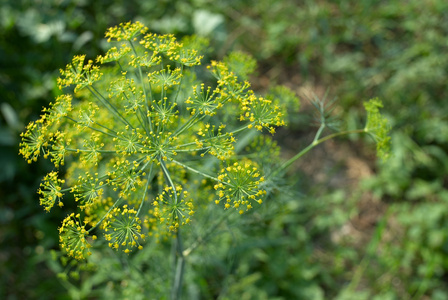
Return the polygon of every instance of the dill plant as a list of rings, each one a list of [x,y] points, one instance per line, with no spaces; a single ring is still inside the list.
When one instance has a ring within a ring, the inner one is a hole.
[[[138,22],[122,24],[107,31],[106,36],[111,46],[105,55],[97,57],[95,62],[82,55],[74,57],[71,63],[63,70],[57,84],[63,92],[48,108],[44,108],[40,119],[30,123],[23,134],[20,152],[30,164],[40,156],[51,159],[55,168],[44,178],[39,191],[41,204],[47,212],[57,205],[62,207],[66,193],[72,193],[80,211],[68,215],[59,229],[61,247],[67,255],[79,260],[88,258],[93,240],[99,232],[112,248],[127,253],[141,248],[147,238],[161,239],[178,234],[180,227],[191,222],[197,205],[187,189],[188,173],[199,174],[214,183],[216,191],[215,203],[226,209],[235,208],[240,215],[262,201],[261,197],[264,193],[260,187],[263,177],[255,163],[246,158],[236,157],[234,149],[238,134],[247,130],[266,130],[274,134],[275,127],[284,125],[281,109],[272,101],[256,96],[247,81],[242,81],[222,62],[212,61],[207,68],[213,79],[201,84],[195,78],[193,69],[201,64],[201,57],[195,49],[179,41],[172,35],[146,34],[147,28]],[[216,167],[205,172],[195,168],[188,162],[216,157]],[[238,126],[228,126],[221,121],[232,118]],[[64,180],[58,169],[68,164]],[[150,197],[151,190],[158,194]]]
[[[61,92],[37,120],[30,123],[22,135],[20,153],[30,164],[41,156],[51,160],[55,168],[44,177],[38,192],[41,204],[47,213],[56,205],[63,208],[66,195],[71,193],[76,202],[79,211],[69,213],[59,228],[60,246],[66,255],[80,261],[87,259],[98,235],[102,238],[110,248],[127,253],[143,248],[148,240],[163,240],[174,238],[177,244],[177,266],[173,286],[172,299],[180,295],[185,257],[201,243],[200,237],[188,249],[182,249],[181,228],[194,222],[195,211],[210,203],[242,215],[254,207],[262,204],[275,179],[295,161],[320,143],[337,136],[352,133],[367,133],[376,139],[380,156],[386,157],[389,139],[387,121],[378,113],[382,103],[376,99],[367,102],[368,121],[364,129],[339,132],[321,137],[328,124],[324,107],[315,102],[321,116],[321,125],[313,142],[288,161],[280,164],[269,174],[262,174],[262,164],[273,164],[268,156],[278,157],[279,150],[269,137],[264,135],[254,140],[249,147],[253,153],[237,153],[236,146],[239,139],[253,138],[258,131],[274,134],[277,127],[285,125],[287,113],[279,98],[272,95],[265,98],[257,96],[245,79],[254,68],[250,61],[244,69],[246,57],[241,53],[231,55],[222,62],[213,61],[204,68],[201,64],[202,57],[194,47],[201,45],[190,38],[180,42],[172,35],[147,34],[147,28],[139,22],[131,22],[107,29],[106,38],[110,46],[107,52],[94,60],[87,60],[84,55],[75,56],[61,73],[57,81]],[[206,71],[210,76],[200,81],[195,74]],[[215,223],[206,234],[210,234],[216,227]],[[287,98],[296,98],[287,90]],[[281,88],[274,91],[285,95]],[[203,178],[198,184],[197,176]]]

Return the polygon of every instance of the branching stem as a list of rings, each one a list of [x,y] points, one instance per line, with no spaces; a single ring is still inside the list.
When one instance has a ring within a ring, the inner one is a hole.
[[[186,165],[175,160],[173,160],[171,161],[186,169],[200,175],[218,182],[222,182],[219,179],[212,176],[206,174],[200,171]]]
[[[89,234],[92,231],[101,224],[104,220],[109,214],[117,205],[122,199],[120,196],[110,208],[107,212],[101,219],[101,220],[97,222],[94,226],[87,231]]]
[[[318,138],[321,133],[323,129],[322,125],[318,131],[315,138],[312,143],[305,148],[290,159],[284,163],[277,169],[273,172],[274,173],[269,174],[269,177],[277,175],[289,167],[298,159],[307,153],[312,149],[318,145],[330,139],[340,136],[358,133],[366,133],[365,129],[352,130],[334,133],[319,139]]]

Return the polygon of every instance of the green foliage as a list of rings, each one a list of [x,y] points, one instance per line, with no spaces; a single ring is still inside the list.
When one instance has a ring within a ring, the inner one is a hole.
[[[39,119],[30,123],[22,134],[20,153],[28,163],[36,162],[40,156],[51,160],[55,169],[45,176],[39,192],[44,210],[49,211],[56,205],[65,207],[67,194],[71,194],[79,212],[68,214],[59,229],[59,241],[63,254],[79,261],[88,260],[102,249],[105,244],[128,255],[135,249],[142,251],[147,239],[160,243],[175,243],[173,263],[177,264],[171,291],[171,298],[179,299],[183,285],[185,259],[204,239],[199,234],[189,248],[184,249],[181,232],[191,240],[195,236],[190,233],[188,224],[193,223],[197,212],[201,221],[216,214],[213,203],[220,205],[222,210],[233,208],[241,214],[248,214],[256,204],[261,205],[269,192],[269,199],[280,193],[276,183],[289,165],[319,144],[334,137],[355,132],[371,134],[380,142],[387,138],[387,122],[379,113],[380,101],[372,100],[365,105],[368,115],[366,128],[353,131],[345,131],[323,136],[328,116],[327,107],[316,100],[321,116],[321,125],[313,142],[294,157],[280,166],[268,159],[276,154],[258,150],[276,145],[269,138],[260,138],[245,148],[246,155],[238,153],[257,134],[264,131],[275,134],[275,127],[285,125],[283,109],[289,105],[299,105],[298,100],[288,88],[275,87],[269,99],[255,95],[247,81],[240,81],[253,71],[254,62],[250,57],[241,53],[232,54],[222,62],[212,61],[207,68],[210,75],[205,83],[197,81],[198,76],[193,75],[201,63],[202,56],[190,46],[201,43],[186,39],[186,47],[172,35],[147,34],[148,29],[138,22],[130,22],[108,29],[106,37],[111,46],[107,52],[94,60],[86,60],[86,55],[76,55],[61,73],[57,81],[59,89],[67,93],[58,96],[43,112]],[[253,288],[252,297],[268,297],[272,293],[287,296],[324,295],[318,284],[308,289],[304,283],[299,289],[294,285],[288,285],[284,290],[263,292]],[[244,288],[262,278],[247,269],[229,273],[229,290],[217,289],[218,293],[231,298],[240,291],[239,283],[234,285],[232,278],[241,278]],[[79,271],[85,271],[82,262],[75,270],[66,269],[59,274],[62,281],[79,280]],[[250,234],[253,226],[238,219],[228,219],[228,225],[249,226],[249,230],[240,231],[242,235]],[[205,236],[212,234],[231,214],[222,211],[219,219]],[[309,280],[310,273],[290,274],[300,282]],[[280,204],[266,210],[271,218],[276,217]],[[266,164],[270,172],[268,182],[261,172]],[[71,294],[79,297],[85,292],[69,288]],[[289,270],[275,270],[280,280]],[[221,249],[229,249],[228,240],[224,237]],[[236,258],[245,260],[244,254],[235,253]],[[315,223],[325,230],[329,229],[329,225]],[[142,293],[151,293],[156,291],[136,289]],[[62,266],[67,263],[66,258],[61,257]],[[94,232],[104,238],[99,242]],[[295,267],[303,262],[291,262]],[[59,169],[68,165],[66,172]],[[64,180],[58,177],[65,173]],[[134,284],[141,279],[135,278]]]
[[[320,192],[326,189],[304,176],[296,186],[282,177],[268,178],[262,185],[269,197],[244,218],[228,216],[209,236],[206,231],[223,212],[206,209],[212,198],[195,207],[194,223],[183,232],[186,245],[195,245],[199,238],[205,238],[188,257],[184,291],[187,298],[242,298],[367,299],[446,298],[446,266],[445,223],[448,125],[446,114],[446,0],[408,1],[406,5],[398,1],[264,1],[139,1],[130,0],[124,7],[120,1],[41,1],[38,6],[32,1],[7,1],[1,6],[0,71],[1,116],[0,121],[1,164],[0,187],[2,231],[0,271],[4,284],[0,289],[0,295],[22,298],[43,298],[50,292],[56,298],[164,298],[168,298],[172,267],[166,258],[170,248],[169,242],[151,243],[153,237],[145,237],[144,248],[122,258],[112,251],[104,251],[108,243],[101,238],[93,242],[89,260],[103,268],[72,262],[66,259],[51,260],[46,249],[56,248],[56,227],[75,204],[88,204],[101,195],[104,203],[88,208],[90,227],[115,203],[103,194],[101,185],[81,170],[89,166],[79,166],[68,171],[66,182],[62,183],[65,166],[75,165],[75,160],[98,161],[98,166],[109,155],[101,152],[101,134],[84,139],[75,146],[89,151],[68,157],[61,136],[35,137],[34,149],[47,149],[48,165],[42,159],[30,166],[17,158],[19,133],[27,122],[38,119],[37,113],[60,93],[55,83],[56,71],[81,50],[92,60],[105,49],[106,42],[92,43],[103,37],[104,28],[131,19],[145,21],[153,32],[184,34],[194,33],[211,38],[209,44],[197,38],[180,40],[184,47],[216,59],[232,48],[244,51],[223,60],[241,81],[253,72],[253,60],[241,53],[250,53],[262,65],[258,72],[274,83],[290,76],[291,68],[304,79],[327,87],[341,99],[334,112],[351,118],[350,130],[358,128],[363,115],[360,99],[379,97],[383,102],[393,127],[390,158],[376,167],[377,175],[364,182],[364,187],[374,192],[384,205],[392,206],[375,228],[376,235],[368,246],[332,240],[332,234],[339,231],[356,211],[354,204],[341,191],[314,199],[295,194],[275,194],[292,188],[306,195],[311,188]],[[250,158],[260,169],[260,174],[269,174],[279,168],[278,144],[268,136],[260,136],[253,130],[248,135],[240,135],[236,144],[228,137],[218,146],[211,142],[219,129],[220,122],[201,128],[205,156],[226,156],[229,151]],[[182,84],[196,89],[179,89],[179,99],[191,98],[192,108],[205,113],[214,109],[213,79],[200,67],[183,70]],[[295,113],[299,106],[295,94],[285,90],[260,86],[269,91],[266,98],[286,109],[291,131],[279,132],[293,138],[305,132],[306,119]],[[189,200],[216,194],[209,179],[202,180],[191,171],[186,175],[179,168],[166,165],[169,172],[188,179],[191,184]],[[77,130],[85,133],[91,121],[108,117],[97,104],[75,102]],[[143,188],[148,181],[123,165],[113,186],[124,195]],[[133,152],[141,131],[117,130],[116,152]],[[164,124],[178,108],[155,102],[151,117]],[[128,114],[143,107],[137,93],[122,95],[122,110]],[[106,70],[101,80],[116,82],[112,87],[101,87],[105,95],[120,95],[121,78],[106,78],[113,70]],[[68,102],[57,100],[43,113],[56,122]],[[154,74],[154,85],[164,81],[177,81],[175,67]],[[206,174],[209,169],[222,170],[215,163],[199,159],[184,167],[193,167]],[[322,116],[328,125],[342,125],[333,121],[334,114],[317,114],[319,125]],[[74,185],[79,177],[84,178],[74,191],[60,191],[58,187]],[[42,205],[52,209],[51,214],[43,214],[36,197],[41,197]],[[223,123],[230,123],[232,113],[219,115]],[[165,206],[164,214],[170,218],[169,209],[176,211],[177,206]],[[44,174],[50,175],[40,185],[40,195],[35,195]],[[360,154],[362,142],[351,142]],[[172,204],[169,190],[162,199]],[[287,173],[290,180],[297,179],[297,173]],[[51,173],[56,167],[61,169],[55,178]],[[382,133],[373,131],[371,137],[378,138]],[[52,144],[51,149],[44,146],[49,138]],[[377,104],[366,109],[374,113]],[[61,274],[57,280],[51,271]],[[162,180],[163,172],[155,176]],[[142,285],[152,292],[142,291]]]
[[[388,157],[390,149],[390,139],[389,135],[390,127],[386,118],[380,114],[379,109],[383,107],[382,102],[377,99],[372,99],[368,102],[364,102],[364,106],[367,112],[367,119],[365,129],[375,140],[377,145],[377,152],[379,157],[385,159]]]
[[[241,80],[245,80],[249,79],[248,76],[252,74],[255,70],[257,65],[255,59],[250,55],[240,52],[232,52],[224,58],[224,62],[229,66],[229,70],[233,72],[238,75]]]
[[[387,163],[378,164],[376,176],[368,179],[364,185],[382,199],[386,205],[395,203],[396,210],[384,235],[394,231],[407,232],[413,228],[421,232],[434,232],[446,230],[445,223],[434,221],[430,227],[421,218],[415,218],[413,224],[402,220],[408,216],[432,206],[439,209],[445,206],[444,195],[447,190],[447,135],[448,121],[446,113],[448,109],[446,77],[447,63],[447,53],[446,35],[448,31],[447,15],[448,3],[442,0],[408,1],[404,7],[401,1],[303,1],[299,3],[286,0],[273,4],[269,1],[229,1],[221,7],[224,14],[235,21],[232,28],[245,28],[238,31],[238,45],[256,56],[267,60],[277,58],[274,65],[278,66],[278,58],[282,58],[284,63],[297,67],[303,76],[325,86],[330,86],[333,93],[339,95],[343,110],[353,120],[361,120],[360,99],[367,97],[380,97],[388,110],[388,118],[394,128],[390,145],[391,153]],[[377,287],[375,277],[399,278],[400,284],[392,287],[386,279],[385,289],[389,289],[389,297],[404,298],[432,297],[437,299],[446,297],[444,287],[446,268],[437,272],[409,272],[405,280],[401,274],[410,266],[431,269],[430,260],[420,259],[429,251],[440,257],[446,257],[446,251],[439,249],[428,250],[424,242],[415,242],[413,237],[407,235],[393,243],[397,250],[376,258],[387,267],[371,270],[372,277],[366,278],[365,289]],[[401,258],[407,252],[420,254],[412,255],[405,264]],[[422,282],[421,288],[411,287],[413,280]],[[389,140],[382,140],[377,147],[387,146]],[[432,286],[426,285],[431,280]]]

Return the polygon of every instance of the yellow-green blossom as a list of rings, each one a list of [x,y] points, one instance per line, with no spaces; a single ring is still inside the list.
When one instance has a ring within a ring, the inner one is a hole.
[[[82,260],[91,255],[90,249],[91,247],[90,243],[87,240],[88,233],[85,228],[85,223],[80,220],[80,215],[72,213],[64,219],[60,228],[59,229],[59,240],[61,248],[66,252],[68,256],[72,257],[78,260]],[[92,236],[92,239],[96,239],[96,236]]]
[[[377,98],[368,101],[368,102],[363,103],[367,113],[367,118],[366,125],[364,130],[374,138],[376,142],[377,148],[377,153],[379,158],[385,159],[389,156],[390,148],[390,141],[391,139],[389,135],[390,130],[390,126],[387,119],[382,115],[380,114],[379,109],[383,107],[382,102]]]
[[[179,226],[190,223],[191,217],[194,213],[194,206],[192,200],[188,196],[188,191],[182,191],[182,186],[177,186],[174,192],[172,187],[165,187],[163,191],[156,197],[152,204],[154,207],[153,214],[155,218],[159,220],[160,223],[165,224],[167,229],[170,231],[176,231]]]
[[[107,216],[102,226],[105,232],[104,236],[110,247],[117,250],[122,249],[124,253],[129,253],[136,248],[140,250],[144,247],[140,243],[145,240],[145,234],[142,234],[141,220],[136,216],[137,212],[136,210],[125,205],[121,208],[114,208]]]
[[[238,161],[222,169],[218,178],[220,182],[215,185],[214,187],[217,192],[218,199],[214,201],[218,204],[224,202],[225,209],[233,207],[238,210],[240,214],[244,213],[244,208],[247,210],[251,209],[254,202],[261,204],[263,195],[267,193],[264,190],[260,188],[260,183],[264,181],[264,178],[253,164],[247,161],[241,164]]]
[[[40,185],[38,192],[41,195],[40,200],[40,205],[44,206],[45,210],[49,212],[56,202],[57,200],[59,206],[63,206],[61,199],[63,196],[62,190],[62,186],[66,181],[58,178],[58,172],[52,171],[45,176],[42,183]]]

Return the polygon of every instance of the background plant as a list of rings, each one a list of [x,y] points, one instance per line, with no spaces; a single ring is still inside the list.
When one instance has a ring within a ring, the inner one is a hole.
[[[308,80],[332,88],[332,92],[337,94],[354,128],[360,111],[359,99],[367,95],[380,97],[393,113],[388,116],[394,125],[392,152],[393,160],[387,164],[376,166],[377,175],[367,181],[365,186],[382,199],[380,206],[392,204],[386,229],[377,231],[382,235],[405,236],[394,243],[387,239],[387,255],[377,253],[371,261],[379,261],[379,267],[370,272],[371,277],[365,279],[373,294],[390,289],[392,297],[405,298],[426,296],[445,297],[444,280],[445,266],[435,272],[415,271],[419,269],[434,270],[433,261],[424,253],[437,252],[439,257],[446,257],[445,249],[428,247],[428,243],[410,236],[410,232],[438,232],[446,229],[438,216],[430,217],[426,223],[417,218],[412,223],[404,222],[408,216],[433,207],[445,207],[446,179],[446,152],[445,129],[447,125],[446,113],[446,46],[444,42],[448,28],[446,20],[446,2],[437,1],[410,1],[405,9],[400,9],[400,1],[340,1],[336,3],[329,1],[304,1],[300,5],[287,0],[272,7],[267,1],[254,3],[246,6],[244,1],[234,1],[222,8],[223,13],[236,24],[232,31],[237,45],[244,44],[258,58],[275,57]],[[281,81],[284,71],[279,69],[277,61],[265,69],[271,72],[270,80],[276,78]],[[378,285],[371,279],[383,276],[395,279],[396,285],[392,286],[387,280]],[[260,52],[254,40],[263,40]],[[411,253],[406,259],[402,259],[404,253]]]
[[[208,66],[217,83],[206,87],[204,83],[197,84],[194,74],[183,69],[199,65],[201,58],[193,47],[202,45],[189,38],[180,43],[171,35],[146,34],[147,28],[137,21],[110,28],[106,33],[109,42],[114,43],[106,53],[95,60],[101,64],[116,63],[111,67],[99,67],[83,56],[75,56],[65,69],[60,69],[59,88],[72,87],[74,93],[58,95],[49,108],[44,108],[40,119],[30,123],[22,136],[20,152],[30,164],[41,156],[50,159],[56,169],[45,176],[39,190],[41,204],[47,212],[56,205],[64,207],[64,193],[72,193],[80,212],[70,213],[59,228],[59,242],[64,254],[77,260],[84,260],[92,255],[92,245],[98,236],[91,234],[102,229],[104,239],[110,248],[129,254],[135,249],[142,250],[147,236],[161,242],[174,235],[173,252],[176,266],[170,298],[180,298],[183,285],[185,260],[203,239],[200,235],[190,248],[184,250],[181,227],[191,222],[191,218],[197,209],[208,210],[212,190],[216,190],[215,203],[227,209],[234,208],[241,214],[262,203],[267,193],[264,186],[271,191],[275,190],[276,177],[284,172],[293,162],[324,141],[340,135],[355,133],[368,133],[376,140],[380,157],[385,157],[389,142],[387,121],[379,114],[380,101],[375,99],[366,102],[367,120],[365,129],[335,133],[321,137],[330,123],[325,104],[317,99],[313,101],[320,115],[320,126],[312,143],[288,161],[272,169],[266,182],[258,163],[234,152],[238,138],[247,144],[250,140],[242,132],[248,130],[275,134],[275,126],[285,125],[279,100],[273,96],[269,100],[255,95],[247,81],[239,81],[233,70],[245,70],[239,76],[246,77],[249,69],[240,66],[245,62],[237,55],[228,56],[227,64],[214,61]],[[250,156],[260,157],[260,150],[272,144],[266,138],[259,140],[258,152],[248,152]],[[60,273],[62,280],[79,277],[78,271]],[[66,162],[70,163],[65,179],[59,178],[59,170]],[[190,198],[189,190],[196,190],[195,201]],[[201,187],[193,176],[202,176]],[[205,163],[209,166],[207,172],[200,170]],[[276,88],[276,92],[281,94],[288,90]],[[143,287],[145,294],[154,292]],[[214,227],[206,235],[214,235]],[[208,193],[197,191],[206,188]],[[215,175],[209,173],[215,169]]]
[[[414,218],[412,224],[397,215],[407,216],[444,208],[445,175],[443,131],[445,125],[443,93],[445,12],[443,1],[412,2],[404,7],[400,1],[379,2],[373,1],[331,3],[327,1],[293,3],[281,0],[273,7],[264,2],[228,1],[219,7],[206,1],[184,3],[137,1],[125,6],[119,2],[43,1],[37,6],[34,1],[6,1],[0,9],[2,15],[0,49],[6,55],[1,55],[2,109],[0,120],[2,144],[1,149],[4,169],[1,189],[2,232],[1,236],[2,282],[6,282],[1,293],[28,299],[52,289],[54,295],[66,294],[48,266],[59,272],[46,249],[57,248],[56,227],[65,216],[57,208],[50,214],[43,214],[35,197],[41,178],[53,168],[43,160],[31,166],[17,156],[20,133],[28,121],[37,119],[42,106],[46,106],[56,95],[55,79],[59,74],[57,70],[81,50],[91,58],[103,52],[96,41],[103,36],[105,28],[130,19],[142,19],[154,32],[200,33],[211,37],[210,55],[220,57],[230,49],[243,49],[258,58],[258,77],[253,77],[254,89],[267,89],[268,82],[320,91],[318,86],[331,87],[330,94],[340,98],[335,113],[345,112],[355,125],[362,116],[360,100],[378,96],[382,99],[394,124],[393,157],[401,158],[379,166],[370,165],[371,155],[360,141],[353,140],[338,145],[347,150],[347,145],[356,150],[350,156],[367,163],[373,172],[383,174],[369,182],[367,188],[374,187],[380,200],[366,210],[353,196],[352,185],[347,185],[340,173],[347,165],[331,142],[319,147],[313,156],[324,154],[311,174],[306,169],[313,161],[292,166],[302,168],[289,174],[297,194],[288,200],[300,199],[300,208],[283,210],[284,218],[291,224],[305,224],[306,247],[297,244],[289,253],[313,253],[310,266],[330,272],[332,276],[321,276],[319,272],[308,278],[325,293],[338,294],[340,283],[350,283],[366,248],[356,234],[350,243],[332,240],[333,235],[359,219],[366,219],[378,205],[381,209],[397,202],[385,225],[374,231],[385,238],[380,246],[369,252],[370,262],[379,262],[361,274],[361,282],[357,289],[374,295],[382,291],[392,297],[404,298],[413,296],[417,290],[425,295],[444,295],[444,267],[434,272],[416,271],[420,265],[430,270],[434,264],[425,253],[431,252],[442,258],[446,256],[443,246],[428,246],[427,241],[403,232],[444,232],[443,214],[431,214],[432,218]],[[299,147],[307,136],[308,114],[292,115],[289,129],[280,131],[277,136],[284,156],[294,156],[289,147]],[[280,247],[271,247],[270,257],[286,257]],[[425,283],[431,281],[429,288],[411,288],[411,281]],[[267,261],[264,265],[282,265],[280,259]],[[374,223],[361,232],[370,237]],[[82,281],[82,290],[87,291],[91,281]],[[248,280],[238,286],[247,288],[255,282]],[[388,246],[387,256],[378,250]],[[260,268],[247,268],[247,275]],[[244,264],[248,265],[252,258],[248,255]],[[342,199],[324,206],[331,199]],[[405,252],[414,253],[403,260]],[[329,190],[330,196],[324,196],[323,190]],[[431,76],[424,70],[431,66]],[[337,277],[339,284],[329,284]],[[421,56],[418,48],[427,49]],[[120,268],[112,258],[111,265]],[[96,272],[97,283],[102,275]],[[287,280],[286,272],[279,279]],[[377,278],[386,278],[378,284]],[[279,224],[278,233],[284,232]],[[315,200],[310,195],[320,195]],[[223,260],[216,257],[216,264]],[[64,26],[52,26],[58,22]]]

